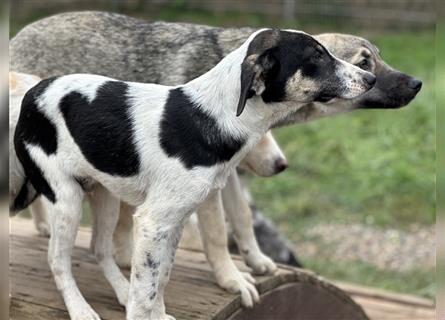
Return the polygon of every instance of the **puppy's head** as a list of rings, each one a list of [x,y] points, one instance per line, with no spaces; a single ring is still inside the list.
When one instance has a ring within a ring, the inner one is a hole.
[[[275,175],[287,169],[288,163],[282,151],[270,131],[268,131],[254,148],[244,158],[239,165],[240,168],[250,171],[259,176],[266,177]]]
[[[422,81],[394,69],[385,63],[381,57],[377,47],[365,39],[354,36],[342,34],[323,34],[315,37],[337,57],[357,66],[362,69],[373,73],[376,77],[376,83],[374,87],[363,95],[353,100],[352,108],[399,108],[405,106],[415,97],[422,87]]]
[[[277,30],[267,29],[255,33],[247,40],[248,46],[247,51],[241,66],[241,93],[237,111],[237,115],[241,114],[244,109],[247,99],[260,95],[265,103],[280,102],[307,103],[317,101],[326,102],[336,98],[349,99],[357,97],[371,88],[375,82],[375,77],[371,73],[336,58],[319,42],[313,37],[305,33],[288,30]]]

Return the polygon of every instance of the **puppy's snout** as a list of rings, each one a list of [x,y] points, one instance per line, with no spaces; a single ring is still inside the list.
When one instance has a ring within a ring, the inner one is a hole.
[[[368,72],[368,73],[365,74],[364,78],[364,82],[371,87],[376,83],[376,77],[372,74]]]
[[[288,167],[288,163],[286,159],[282,158],[280,158],[275,161],[275,172],[278,173],[282,172],[283,171]]]
[[[409,88],[413,89],[415,92],[419,92],[422,87],[422,81],[419,80],[412,77],[408,83]]]

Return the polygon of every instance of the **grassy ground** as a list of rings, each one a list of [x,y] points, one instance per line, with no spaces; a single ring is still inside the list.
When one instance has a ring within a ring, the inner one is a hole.
[[[301,28],[309,32],[340,31],[365,35],[378,45],[384,59],[396,68],[420,78],[424,83],[422,91],[410,106],[400,110],[362,111],[297,126],[280,129],[274,132],[290,163],[290,168],[284,173],[271,179],[252,178],[250,185],[257,206],[279,224],[291,239],[301,239],[306,229],[319,223],[350,223],[355,222],[382,227],[404,228],[412,224],[433,224],[435,220],[435,114],[434,87],[434,36],[432,32],[389,33],[377,34],[369,30],[350,30],[344,26],[299,22],[285,24],[289,27]],[[328,261],[302,257],[308,267],[327,277],[371,285],[388,289],[434,297],[434,270],[415,270],[403,273],[381,271],[362,263],[345,263],[341,261]],[[191,11],[176,8],[153,11],[138,11],[137,16],[174,21],[185,21],[216,25],[282,25],[280,21],[272,21],[260,16],[229,13],[220,15],[195,10]],[[29,19],[12,19],[11,34],[15,34]],[[48,14],[49,12],[35,12],[32,20]]]

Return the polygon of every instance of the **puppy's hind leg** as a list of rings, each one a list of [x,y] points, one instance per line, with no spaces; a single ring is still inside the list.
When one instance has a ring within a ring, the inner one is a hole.
[[[228,250],[227,238],[227,234],[225,226],[224,213],[221,200],[221,192],[219,191],[210,195],[200,206],[197,211],[201,237],[207,258],[214,272],[219,286],[233,293],[240,293],[243,306],[248,307],[253,307],[254,303],[259,302],[259,295],[254,285],[255,281],[253,277],[248,273],[243,273],[238,270],[232,259]]]
[[[235,171],[229,178],[225,187],[222,192],[224,207],[229,221],[234,233],[236,243],[243,258],[247,265],[253,269],[254,273],[259,274],[266,274],[275,272],[278,269],[273,260],[262,253],[255,237],[252,218],[252,213],[242,191],[238,175]]]
[[[56,201],[53,203],[45,198],[41,198],[45,206],[48,210],[51,226],[51,235],[49,243],[48,256],[48,261],[57,287],[62,295],[71,319],[76,320],[96,320],[101,319],[85,300],[77,286],[71,270],[71,255],[82,211],[82,206],[83,192],[80,186],[74,181],[69,178],[64,181],[57,181],[64,187],[56,189]]]
[[[119,200],[112,196],[108,190],[99,185],[90,196],[89,194],[91,208],[96,219],[95,228],[97,228],[93,251],[98,263],[102,268],[106,278],[113,288],[120,304],[125,306],[127,304],[129,287],[129,282],[122,273],[116,263],[113,257],[113,235],[117,222],[119,214]]]

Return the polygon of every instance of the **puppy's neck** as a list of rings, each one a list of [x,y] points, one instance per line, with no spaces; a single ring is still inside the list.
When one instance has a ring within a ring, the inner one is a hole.
[[[241,65],[246,54],[247,50],[247,44],[245,44],[229,54],[208,72],[183,86],[183,90],[193,101],[198,106],[218,121],[221,129],[234,136],[243,137],[249,137],[253,135],[261,135],[265,133],[270,125],[272,114],[270,108],[267,108],[261,97],[256,96],[248,100],[244,111],[238,118],[236,115],[241,89]]]

